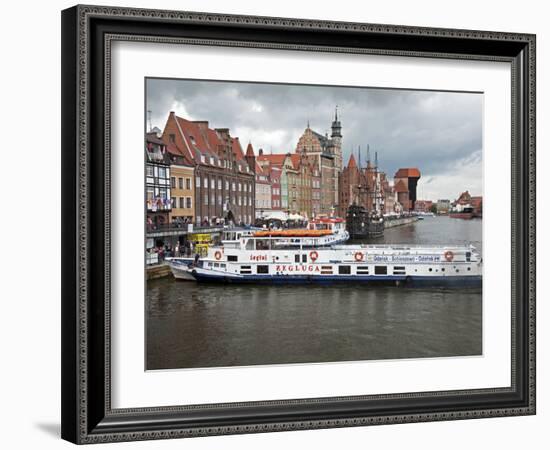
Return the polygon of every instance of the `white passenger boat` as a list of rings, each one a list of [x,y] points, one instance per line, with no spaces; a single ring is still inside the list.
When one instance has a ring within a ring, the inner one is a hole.
[[[224,248],[233,247],[237,244],[244,238],[266,236],[273,238],[271,241],[274,248],[298,248],[301,246],[312,246],[321,247],[330,246],[344,242],[349,239],[349,234],[346,230],[344,219],[334,218],[320,218],[309,221],[307,229],[280,229],[240,228],[228,229],[223,232],[222,237],[222,243]],[[192,275],[191,270],[197,261],[192,257],[171,257],[164,259],[168,262],[173,275],[177,280],[195,281],[195,277]]]
[[[196,256],[194,257],[187,256],[183,257],[177,256],[179,257],[168,257],[164,260],[168,262],[173,275],[177,280],[190,281],[196,281],[190,270],[199,260]],[[240,241],[241,237],[250,236],[254,233],[262,230],[261,228],[252,227],[248,228],[232,228],[223,231],[223,239],[222,243],[230,243]]]
[[[259,232],[231,241],[224,241],[222,246],[211,247],[205,257],[198,260],[188,271],[198,282],[247,283],[351,283],[386,283],[411,285],[480,286],[482,277],[482,259],[473,246],[346,245],[337,245],[326,247],[317,244],[324,236],[312,236],[310,230],[295,230],[282,237],[273,233]]]

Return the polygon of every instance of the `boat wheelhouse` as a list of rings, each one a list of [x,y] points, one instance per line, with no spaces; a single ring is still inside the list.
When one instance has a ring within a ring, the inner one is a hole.
[[[314,231],[322,231],[324,232],[329,231],[334,238],[332,243],[331,241],[328,245],[334,245],[342,243],[348,240],[350,236],[346,228],[346,223],[344,219],[336,217],[320,217],[310,220],[306,229]]]

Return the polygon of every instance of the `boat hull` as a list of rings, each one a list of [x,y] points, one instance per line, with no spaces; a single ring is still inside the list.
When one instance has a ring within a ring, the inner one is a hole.
[[[193,259],[181,258],[174,258],[169,261],[170,268],[173,275],[176,280],[187,281],[196,281],[195,277],[192,274],[190,265],[192,264]]]
[[[345,284],[386,285],[413,287],[452,287],[461,288],[482,286],[482,276],[394,276],[390,275],[382,276],[377,276],[373,275],[369,276],[353,275],[348,276],[336,275],[329,276],[317,275],[241,275],[218,273],[198,269],[191,272],[195,280],[200,282],[215,283],[242,284],[275,284],[279,285],[304,284],[318,284],[322,285]]]

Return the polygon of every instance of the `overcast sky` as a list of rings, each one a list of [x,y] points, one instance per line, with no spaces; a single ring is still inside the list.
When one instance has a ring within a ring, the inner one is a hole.
[[[147,109],[151,111],[152,125],[163,129],[169,112],[174,110],[178,116],[191,120],[209,120],[211,128],[229,128],[232,136],[238,136],[242,144],[252,143],[255,150],[262,148],[267,152],[280,153],[293,152],[300,136],[309,122],[312,129],[322,134],[329,133],[336,105],[342,126],[344,163],[348,163],[352,150],[356,157],[360,145],[363,164],[366,164],[366,148],[369,143],[372,160],[377,150],[380,169],[388,174],[391,180],[398,167],[417,167],[421,171],[418,198],[433,200],[440,198],[456,199],[461,191],[469,190],[472,195],[482,195],[482,94],[339,87],[177,80],[148,79],[147,84]]]

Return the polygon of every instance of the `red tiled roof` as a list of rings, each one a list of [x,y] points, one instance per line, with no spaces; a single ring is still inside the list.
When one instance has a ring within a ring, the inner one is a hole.
[[[183,164],[189,166],[193,166],[193,160],[191,160],[187,157],[186,152],[181,151],[174,143],[167,143],[166,146],[168,153],[183,158]]]
[[[232,138],[232,148],[233,154],[234,154],[237,161],[243,160],[244,158],[244,154],[241,146],[238,137],[234,137],[236,138]]]
[[[184,152],[183,152],[173,143],[169,143],[171,142],[165,144],[169,153],[173,154],[177,156],[184,156]]]
[[[246,156],[249,157],[255,157],[254,151],[251,143],[249,143],[246,150]]]
[[[416,168],[401,168],[395,173],[395,178],[406,178],[404,177],[413,178],[420,178],[421,176],[420,171]]]
[[[285,154],[270,154],[268,155],[264,154],[259,156],[258,156],[257,160],[260,161],[268,161],[271,165],[280,166],[283,164],[285,159],[287,155]]]
[[[300,155],[295,153],[290,155],[291,161],[295,169],[298,169],[300,165]]]
[[[353,154],[351,154],[348,164],[348,168],[357,168],[357,165]]]
[[[184,153],[184,155],[190,159],[194,159],[195,152],[192,150],[199,150],[201,153],[207,151],[216,155],[216,150],[221,143],[221,142],[216,132],[206,126],[205,122],[193,122],[176,116],[176,121],[184,136],[184,140],[186,145],[186,149],[181,149]]]
[[[202,121],[190,121],[181,117],[175,116],[179,128],[183,134],[185,146],[183,149],[178,149],[187,159],[193,161],[198,152],[208,157],[211,156],[218,157],[218,149],[223,143],[217,131],[208,127],[208,122]],[[238,163],[244,160],[244,154],[238,138],[239,137],[231,138],[231,143],[232,151]]]

